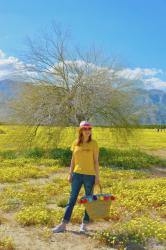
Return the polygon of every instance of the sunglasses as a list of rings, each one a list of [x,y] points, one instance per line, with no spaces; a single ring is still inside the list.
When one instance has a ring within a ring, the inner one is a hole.
[[[86,131],[87,130],[91,130],[93,128],[83,128],[81,129]]]

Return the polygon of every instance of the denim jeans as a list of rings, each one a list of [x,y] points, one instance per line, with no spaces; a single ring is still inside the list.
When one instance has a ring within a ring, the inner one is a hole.
[[[64,217],[63,217],[61,222],[68,223],[69,223],[72,213],[74,206],[77,200],[78,195],[82,186],[82,184],[84,185],[85,195],[89,195],[92,194],[93,184],[94,186],[95,180],[95,175],[89,175],[77,173],[73,172],[72,176],[71,189],[69,198],[65,210]],[[86,209],[85,210],[84,215],[82,219],[82,222],[85,223],[89,223],[90,219]]]

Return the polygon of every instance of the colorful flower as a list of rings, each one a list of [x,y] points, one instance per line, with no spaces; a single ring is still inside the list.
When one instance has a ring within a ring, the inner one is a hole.
[[[111,200],[115,200],[115,196],[112,195],[111,198]]]
[[[104,196],[104,200],[109,200],[109,196]]]
[[[111,194],[102,194],[92,195],[94,194],[90,195],[84,196],[79,200],[79,204],[83,204],[88,202],[92,202],[94,200],[102,200],[100,201],[105,200],[115,200],[115,196],[114,196]]]
[[[97,200],[97,196],[95,195],[93,195],[93,200]]]

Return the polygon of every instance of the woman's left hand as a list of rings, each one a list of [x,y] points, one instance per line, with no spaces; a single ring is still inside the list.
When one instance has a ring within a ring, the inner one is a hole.
[[[99,185],[100,183],[99,176],[95,176],[95,184]]]

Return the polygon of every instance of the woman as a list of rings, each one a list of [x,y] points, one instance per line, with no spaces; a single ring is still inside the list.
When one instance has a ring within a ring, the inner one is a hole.
[[[99,148],[96,140],[93,140],[91,132],[92,128],[92,124],[86,121],[82,121],[78,129],[78,138],[72,143],[71,150],[73,151],[68,178],[68,180],[71,184],[70,196],[67,203],[64,215],[62,219],[61,223],[51,230],[55,233],[66,231],[66,224],[68,224],[70,220],[75,203],[76,203],[79,192],[83,183],[85,191],[85,195],[89,195],[92,194],[94,184],[100,184],[99,177],[99,161],[98,163]],[[84,214],[80,228],[80,232],[84,232],[88,230],[86,226],[88,224],[90,219],[87,213],[86,208]]]

